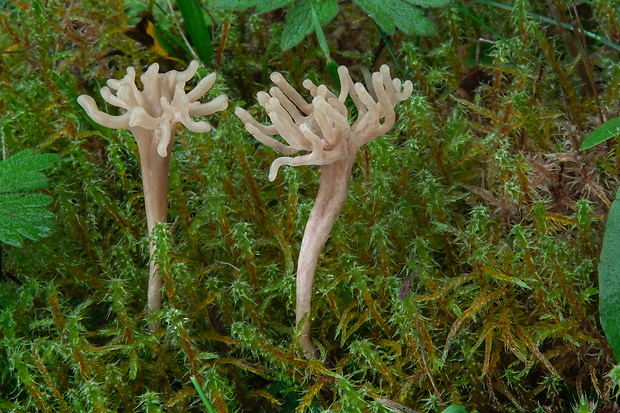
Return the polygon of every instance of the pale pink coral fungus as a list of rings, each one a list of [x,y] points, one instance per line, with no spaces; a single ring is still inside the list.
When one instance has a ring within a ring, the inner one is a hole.
[[[204,120],[195,121],[190,116],[205,116],[226,109],[228,105],[226,95],[221,95],[206,104],[197,101],[210,90],[216,79],[216,74],[212,73],[201,80],[194,89],[186,93],[185,88],[187,82],[194,77],[199,65],[197,61],[192,61],[186,70],[179,72],[174,70],[164,73],[159,73],[159,66],[153,63],[140,78],[144,91],[139,90],[135,82],[136,73],[133,67],[128,67],[126,76],[118,80],[110,79],[100,92],[106,102],[121,109],[123,113],[115,116],[100,111],[92,97],[83,95],[78,98],[78,102],[92,119],[100,125],[114,129],[127,129],[132,132],[137,141],[141,165],[148,233],[150,237],[157,222],[167,222],[168,175],[170,162],[170,152],[174,138],[174,131],[177,124],[181,123],[191,131],[196,133],[207,132],[212,126]],[[161,290],[162,282],[154,259],[155,245],[151,240],[150,247],[151,262],[149,268],[148,303],[149,314],[161,308]],[[148,326],[153,330],[158,328],[157,323],[152,323]]]
[[[138,140],[151,138],[156,145],[158,154],[166,158],[171,141],[174,128],[179,122],[192,132],[203,133],[211,130],[211,125],[205,121],[195,121],[189,116],[206,116],[227,108],[227,99],[224,94],[207,103],[200,103],[198,100],[211,89],[216,79],[216,73],[212,73],[201,80],[191,92],[185,93],[185,85],[195,74],[199,64],[193,60],[185,71],[179,72],[174,70],[164,73],[159,73],[159,64],[152,64],[140,78],[144,88],[142,92],[137,87],[135,81],[135,68],[127,67],[127,74],[119,80],[109,79],[106,86],[101,89],[100,94],[106,102],[124,110],[123,114],[115,116],[99,111],[93,98],[87,95],[79,96],[78,101],[92,119],[101,125],[113,129],[129,129]],[[152,131],[152,136],[147,135]]]
[[[300,345],[309,357],[317,357],[317,349],[310,337],[310,314],[312,285],[319,255],[326,242],[332,227],[346,200],[353,162],[357,152],[365,143],[388,132],[396,122],[394,108],[397,103],[409,98],[414,88],[410,81],[402,82],[398,79],[391,79],[389,67],[383,64],[378,72],[373,73],[367,90],[361,83],[353,83],[347,68],[341,65],[338,69],[341,88],[338,96],[329,91],[325,85],[316,86],[311,80],[305,80],[303,84],[313,98],[310,104],[277,72],[270,76],[275,85],[268,93],[260,92],[257,96],[259,104],[264,107],[273,125],[261,125],[245,109],[237,108],[235,112],[245,125],[246,129],[259,141],[286,155],[291,155],[300,152],[309,152],[296,157],[279,157],[271,164],[269,178],[272,182],[276,178],[279,167],[283,165],[321,165],[321,174],[319,190],[303,236],[298,262],[297,285],[296,322],[301,328]],[[348,95],[356,106],[357,117],[353,125],[349,124],[346,102]],[[273,138],[274,135],[280,135],[287,145]]]

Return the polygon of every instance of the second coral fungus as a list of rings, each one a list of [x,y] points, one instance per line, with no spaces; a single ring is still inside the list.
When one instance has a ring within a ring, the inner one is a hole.
[[[261,125],[245,109],[237,108],[235,112],[245,125],[246,129],[259,141],[287,155],[306,152],[298,157],[279,157],[272,163],[269,178],[272,182],[276,178],[279,167],[283,165],[321,165],[321,173],[319,190],[304,233],[298,261],[296,295],[296,321],[301,334],[299,344],[308,357],[317,357],[318,351],[310,336],[310,318],[312,287],[318,259],[332,228],[346,201],[353,163],[357,152],[365,143],[388,132],[396,122],[394,108],[397,103],[410,98],[413,88],[411,81],[402,82],[398,79],[392,79],[388,65],[382,65],[379,72],[372,73],[371,84],[366,86],[352,81],[348,70],[344,65],[338,68],[341,89],[338,96],[329,91],[325,85],[316,86],[311,80],[305,80],[302,85],[309,91],[313,98],[309,104],[277,71],[270,76],[275,85],[268,93],[260,92],[257,96],[259,104],[264,107],[273,125]],[[349,124],[349,113],[346,103],[347,97],[351,98],[357,109],[357,117],[353,124]],[[271,137],[279,134],[288,145]]]

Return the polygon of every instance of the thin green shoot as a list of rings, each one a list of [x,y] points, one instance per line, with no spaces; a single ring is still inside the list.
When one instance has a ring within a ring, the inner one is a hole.
[[[211,413],[216,413],[215,409],[213,407],[208,400],[202,389],[195,376],[190,376],[190,379],[195,388],[199,395],[208,412]]]
[[[391,46],[391,44],[388,38],[383,30],[375,20],[372,20],[376,29],[380,35],[385,45],[401,73],[404,73],[404,69],[399,60],[395,52]]]
[[[620,51],[620,45],[616,44],[605,38],[594,33],[585,30],[577,29],[572,25],[565,23],[561,23],[562,27],[574,31],[582,31],[587,36],[615,49]],[[473,0],[479,3],[485,4],[512,12],[515,10],[515,7],[503,4],[490,0]],[[550,18],[534,13],[530,12],[526,12],[526,15],[531,18],[547,23],[552,24],[557,26],[558,22]]]
[[[313,4],[311,6],[312,21],[319,45],[323,53],[326,60],[329,61],[330,59],[330,53],[326,38],[318,17],[317,13]]]
[[[489,31],[494,35],[504,44],[511,50],[515,51],[508,40],[502,36],[496,31],[484,22],[474,13],[458,4],[459,3],[454,3],[452,6],[466,15]]]

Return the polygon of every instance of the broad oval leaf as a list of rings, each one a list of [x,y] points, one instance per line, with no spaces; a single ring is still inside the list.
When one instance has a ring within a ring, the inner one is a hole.
[[[467,413],[467,410],[461,406],[456,404],[450,406],[444,410],[443,411],[442,413]]]
[[[602,249],[598,268],[599,276],[599,307],[601,324],[616,360],[620,360],[620,262],[617,257],[620,257],[620,201],[617,196],[612,205],[608,215]]]

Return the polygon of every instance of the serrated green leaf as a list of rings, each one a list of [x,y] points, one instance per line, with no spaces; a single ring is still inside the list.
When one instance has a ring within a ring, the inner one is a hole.
[[[395,26],[393,17],[389,8],[389,0],[353,0],[356,4],[366,11],[370,16],[384,31],[390,35],[393,35],[395,31]]]
[[[255,11],[260,14],[266,12],[274,10],[291,4],[295,0],[265,0],[260,2],[257,6]]]
[[[1,241],[13,246],[20,247],[22,241],[22,237],[32,240],[36,240],[40,238],[49,236],[53,231],[52,213],[40,207],[49,205],[53,198],[43,194],[24,194],[20,195],[10,194],[0,195],[0,241]]]
[[[282,50],[284,51],[288,50],[298,44],[304,38],[313,31],[312,18],[311,19],[312,7],[311,0],[302,0],[294,5],[288,12],[286,18],[287,24],[282,33],[281,46]]]
[[[620,134],[620,117],[615,117],[605,122],[598,127],[584,139],[585,140],[581,143],[580,150],[586,150],[591,148],[609,139],[616,137]]]
[[[50,196],[38,193],[28,193],[28,191],[45,187],[48,183],[47,178],[41,171],[52,166],[58,157],[54,154],[36,154],[31,150],[24,150],[0,163],[0,241],[13,246],[19,247],[24,237],[28,239],[34,240],[51,235],[54,227],[52,213],[42,208],[50,204],[52,200]]]
[[[423,14],[422,10],[415,6],[413,1],[395,0],[352,0],[365,10],[370,16],[387,34],[392,35],[394,34],[396,27],[408,35],[414,35],[428,36],[436,34],[436,29],[433,23],[427,18]],[[422,1],[421,3],[429,3],[443,5],[439,0],[430,0],[427,2]]]
[[[262,13],[286,6],[294,2],[296,0],[218,0],[215,4],[216,8],[224,10],[230,10],[234,9],[239,10],[251,7],[256,6],[256,13]]]
[[[334,18],[338,11],[338,0],[314,0],[314,8],[317,14],[318,19],[320,24],[324,25],[330,22]]]
[[[215,7],[219,9],[227,10],[236,9],[243,9],[251,7],[256,5],[262,0],[217,0],[215,3]]]
[[[301,0],[294,5],[288,12],[286,18],[287,24],[283,31],[281,41],[281,47],[284,52],[293,47],[299,43],[309,34],[314,30],[313,17],[313,12],[315,13],[320,25],[326,25],[337,14],[338,8],[338,4],[337,0]],[[320,42],[320,33],[322,33],[322,29],[316,32]]]
[[[414,5],[425,7],[440,7],[445,6],[449,4],[451,0],[399,0],[402,2]]]
[[[620,361],[620,264],[617,257],[620,256],[620,206],[619,191],[616,198],[612,204],[608,215],[602,249],[598,268],[599,276],[599,306],[601,323],[611,349],[616,359]]]
[[[392,1],[389,6],[396,26],[407,35],[431,36],[437,34],[434,24],[427,18],[423,14],[422,10],[417,7],[410,4],[399,1]]]
[[[51,167],[57,159],[57,155],[53,154],[34,154],[32,150],[24,150],[1,162],[0,165],[0,194],[23,192],[42,188],[47,186],[47,177],[41,171]]]

